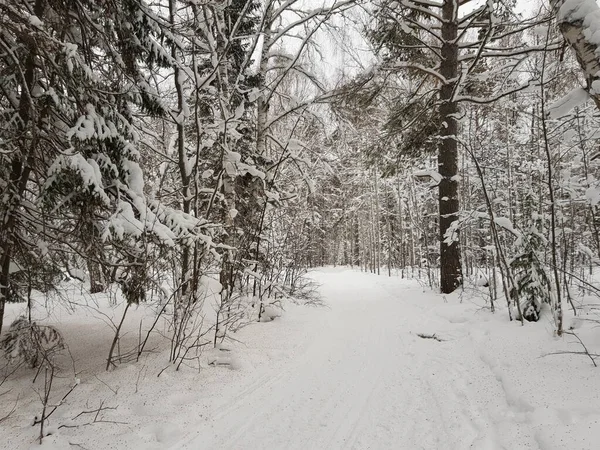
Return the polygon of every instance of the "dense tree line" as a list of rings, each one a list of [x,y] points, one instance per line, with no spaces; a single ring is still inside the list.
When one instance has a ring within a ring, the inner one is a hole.
[[[475,278],[488,287],[491,309],[503,297],[511,318],[537,320],[543,302],[551,305],[559,335],[562,331],[562,303],[576,309],[574,289],[597,292],[590,277],[600,250],[597,237],[597,112],[594,88],[597,44],[592,36],[593,22],[588,16],[599,11],[595,2],[551,2],[524,16],[514,11],[515,4],[505,2],[415,1],[375,3],[372,19],[364,35],[379,56],[375,69],[361,74],[343,87],[347,93],[335,106],[339,123],[332,155],[341,152],[332,179],[324,179],[322,190],[329,218],[321,229],[330,248],[324,263],[354,264],[379,274],[381,267],[400,270],[403,276],[419,275],[446,294]],[[336,182],[341,187],[331,195]]]
[[[265,300],[292,294],[305,267],[298,256],[304,244],[289,223],[305,220],[298,206],[316,159],[309,146],[320,144],[299,139],[315,126],[315,109],[331,94],[308,64],[314,53],[314,36],[331,18],[347,9],[352,2],[344,1],[309,10],[295,9],[295,2],[247,1],[192,3],[172,0],[150,4],[140,0],[66,2],[50,0],[0,1],[0,210],[2,225],[0,235],[0,326],[6,302],[29,300],[32,290],[48,292],[60,285],[65,276],[88,282],[92,294],[117,284],[129,305],[150,300],[173,305],[173,335],[181,334],[204,297],[206,277],[219,279],[220,303],[215,339],[240,320],[247,302],[260,313]],[[289,41],[301,43],[287,48]]]

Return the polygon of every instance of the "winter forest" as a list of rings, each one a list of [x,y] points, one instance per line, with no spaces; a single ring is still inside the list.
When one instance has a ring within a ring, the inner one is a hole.
[[[0,448],[365,449],[596,449],[600,438],[600,379],[596,369],[600,349],[600,6],[589,0],[0,0]]]

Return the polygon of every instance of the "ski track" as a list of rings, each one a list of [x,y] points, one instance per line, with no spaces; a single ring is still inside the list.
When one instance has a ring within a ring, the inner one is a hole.
[[[363,284],[365,275],[350,277],[334,273],[314,274],[318,281],[323,277],[322,294],[329,307],[316,313],[313,320],[305,324],[309,332],[292,357],[266,368],[234,393],[194,422],[193,429],[174,449],[386,449],[441,449],[510,450],[524,448],[540,448],[533,433],[518,419],[530,412],[527,404],[511,397],[503,380],[502,369],[477,350],[473,336],[462,324],[436,314],[433,305],[419,302],[422,292],[415,283],[399,289],[397,283],[390,288],[385,281]],[[443,342],[419,338],[420,325],[427,329],[441,329],[451,338]]]

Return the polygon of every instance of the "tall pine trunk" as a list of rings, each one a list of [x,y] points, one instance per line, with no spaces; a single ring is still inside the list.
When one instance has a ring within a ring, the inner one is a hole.
[[[462,276],[460,247],[458,241],[449,243],[445,242],[446,233],[458,218],[459,206],[457,173],[458,175],[458,149],[457,140],[458,124],[456,116],[458,112],[458,105],[453,98],[457,81],[458,71],[458,0],[444,0],[442,11],[443,20],[441,28],[443,42],[441,50],[442,61],[440,71],[445,80],[440,92],[440,140],[438,150],[438,171],[442,178],[439,184],[438,198],[439,204],[440,232],[440,263],[441,267],[440,284],[442,293],[452,293],[461,283]]]

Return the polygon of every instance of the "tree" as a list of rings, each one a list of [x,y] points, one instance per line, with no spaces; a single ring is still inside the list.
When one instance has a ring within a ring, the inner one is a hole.
[[[440,283],[442,292],[449,293],[459,286],[462,278],[461,255],[459,240],[459,191],[458,187],[460,127],[459,118],[464,112],[465,104],[488,104],[528,86],[532,80],[520,85],[498,88],[486,82],[494,67],[494,76],[501,74],[510,81],[511,74],[527,57],[530,52],[545,49],[546,45],[532,46],[509,39],[538,23],[538,19],[520,22],[515,20],[511,10],[514,2],[489,2],[471,9],[470,0],[416,1],[402,3],[383,1],[377,5],[376,23],[370,33],[371,40],[375,44],[381,59],[378,69],[389,72],[400,71],[399,82],[403,87],[403,94],[396,99],[398,107],[393,109],[388,122],[388,130],[398,136],[411,136],[408,146],[399,146],[408,155],[428,152],[429,141],[437,141],[439,234],[440,246]],[[552,41],[550,48],[556,48],[556,43]]]
[[[0,3],[0,74],[0,139],[5,147],[0,157],[0,222],[0,330],[12,273],[22,262],[15,260],[16,248],[42,255],[49,250],[75,252],[94,264],[102,263],[104,248],[110,241],[114,250],[121,253],[122,281],[143,269],[142,255],[147,237],[153,236],[163,242],[172,238],[165,229],[159,230],[155,208],[146,201],[138,147],[141,141],[135,118],[138,111],[151,116],[161,115],[164,110],[156,92],[148,85],[146,68],[169,65],[164,50],[158,44],[162,23],[142,0],[116,0],[108,7],[93,1],[71,3],[49,0]]]
[[[455,0],[444,0],[442,8],[441,29],[440,74],[442,78],[439,100],[439,125],[438,171],[441,176],[438,189],[440,248],[440,288],[443,293],[449,293],[455,290],[462,281],[461,254],[458,240],[447,235],[458,218],[459,209],[458,182],[457,178],[458,172],[458,117],[459,110],[455,95],[458,86],[459,62],[459,44],[458,40],[459,24],[459,2]]]
[[[600,8],[595,0],[550,0],[551,6],[556,15],[559,28],[567,44],[573,49],[586,80],[586,90],[600,110],[600,60],[598,53],[600,42],[594,37],[595,25],[600,18]]]

